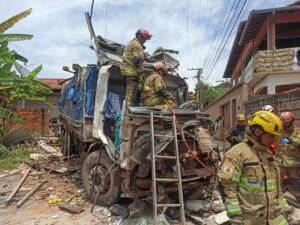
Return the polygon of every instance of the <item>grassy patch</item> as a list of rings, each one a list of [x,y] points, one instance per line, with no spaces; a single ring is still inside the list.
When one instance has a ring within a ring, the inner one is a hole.
[[[22,163],[25,158],[29,157],[30,153],[34,152],[33,151],[33,149],[29,147],[25,148],[15,148],[11,150],[5,148],[4,146],[0,145],[0,171],[6,170],[9,169],[15,169],[21,163]]]
[[[41,132],[37,131],[33,131],[31,134],[32,137],[34,138],[38,138],[42,136]]]

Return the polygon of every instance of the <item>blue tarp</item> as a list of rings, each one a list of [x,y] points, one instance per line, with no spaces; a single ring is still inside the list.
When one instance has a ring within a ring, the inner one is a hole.
[[[88,115],[93,116],[94,112],[95,95],[97,84],[98,73],[98,69],[94,66],[95,67],[84,67],[81,74],[75,74],[74,78],[64,87],[61,93],[61,98],[58,104],[59,111],[69,116],[74,119],[79,120],[83,120],[83,106],[85,101],[85,110]],[[85,92],[85,85],[86,87],[86,95]]]
[[[86,81],[87,90],[86,93],[86,112],[89,116],[93,116],[94,115],[94,111],[95,99],[97,85],[98,73],[99,72],[97,68],[95,67],[91,67],[89,73],[88,79]]]
[[[76,120],[83,120],[83,109],[85,109],[86,114],[90,116],[94,115],[95,98],[96,92],[97,87],[98,71],[97,67],[93,66],[94,67],[84,67],[81,74],[75,74],[74,78],[62,89],[61,94],[61,99],[59,100],[58,107],[59,111],[63,113]],[[107,100],[104,107],[105,117],[113,120],[117,120],[118,112],[121,112],[124,96],[122,96],[109,92],[107,96]]]
[[[124,99],[124,97],[114,93],[110,92],[109,92],[107,96],[107,99],[104,107],[105,117],[105,118],[109,118],[115,120],[117,120],[118,115],[119,114],[117,113],[122,111],[122,107]]]

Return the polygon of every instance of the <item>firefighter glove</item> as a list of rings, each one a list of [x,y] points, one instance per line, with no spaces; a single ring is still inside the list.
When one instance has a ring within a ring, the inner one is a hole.
[[[290,138],[286,137],[282,139],[281,140],[281,144],[291,144],[291,142],[292,142]]]

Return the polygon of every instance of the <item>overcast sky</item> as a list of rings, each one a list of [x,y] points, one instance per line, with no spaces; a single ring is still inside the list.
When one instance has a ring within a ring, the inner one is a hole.
[[[232,35],[229,40],[219,61],[216,65],[212,73],[208,74],[209,68],[209,54],[214,49],[215,43],[225,24],[227,16],[234,2],[240,2],[235,0],[144,0],[94,0],[93,23],[96,34],[126,45],[132,39],[137,28],[142,27],[147,29],[153,34],[153,38],[145,44],[148,52],[152,53],[158,47],[179,50],[179,55],[174,55],[180,62],[179,73],[183,76],[188,77],[188,84],[192,90],[197,79],[193,79],[196,71],[187,71],[188,68],[204,67],[204,76],[208,82],[214,84],[222,78],[238,23],[237,23]],[[90,37],[83,13],[90,10],[92,0],[50,0],[46,1],[36,0],[21,1],[17,0],[0,0],[0,22],[29,8],[33,8],[32,14],[25,18],[5,33],[18,33],[33,34],[34,38],[30,41],[25,41],[11,44],[11,48],[15,49],[20,54],[29,58],[28,69],[32,69],[42,63],[43,69],[38,77],[57,78],[70,77],[69,73],[62,71],[62,66],[77,63],[83,65],[96,63],[96,55],[90,48]],[[248,0],[241,14],[240,19],[245,20],[248,16],[250,11],[254,10],[284,6],[293,2],[293,0]]]

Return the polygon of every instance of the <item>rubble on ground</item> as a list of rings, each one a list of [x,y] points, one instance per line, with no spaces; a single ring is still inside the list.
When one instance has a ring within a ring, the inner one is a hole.
[[[92,207],[85,194],[82,183],[81,176],[81,167],[82,163],[79,156],[72,156],[69,170],[67,164],[67,158],[60,153],[60,147],[50,139],[42,138],[31,144],[34,150],[26,161],[25,165],[21,165],[18,169],[4,172],[0,176],[0,194],[0,208],[14,207],[21,211],[23,207],[29,207],[35,202],[39,202],[48,205],[49,210],[57,209],[54,214],[48,218],[52,220],[60,220],[65,216],[70,217],[78,214],[89,213]],[[96,224],[124,225],[129,224],[145,225],[152,224],[152,205],[145,201],[140,200],[138,205],[139,211],[131,201],[124,204],[116,204],[109,208],[96,206],[91,214],[95,217]],[[185,201],[186,218],[191,222],[187,224],[224,224],[228,219],[225,212],[225,208],[217,192],[212,195],[202,191],[201,199],[197,193],[192,198]],[[160,223],[165,225],[178,223],[176,216],[177,211],[169,208],[159,215],[158,219]],[[19,177],[15,182],[10,182],[11,177]],[[37,222],[33,224],[40,224]]]

